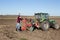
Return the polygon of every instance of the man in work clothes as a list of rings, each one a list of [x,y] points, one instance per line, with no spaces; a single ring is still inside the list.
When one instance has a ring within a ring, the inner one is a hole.
[[[17,20],[16,31],[21,31],[21,21],[22,19],[20,15],[18,15]]]

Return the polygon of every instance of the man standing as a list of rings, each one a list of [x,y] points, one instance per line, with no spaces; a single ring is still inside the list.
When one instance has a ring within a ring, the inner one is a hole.
[[[20,15],[18,15],[17,20],[16,31],[21,31],[21,21],[22,19]]]

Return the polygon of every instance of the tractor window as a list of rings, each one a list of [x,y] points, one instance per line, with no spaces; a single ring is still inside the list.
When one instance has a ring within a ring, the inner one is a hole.
[[[50,15],[45,15],[46,18],[50,17],[48,16]]]
[[[44,18],[45,16],[46,15],[42,15],[41,13],[41,18]]]
[[[41,14],[41,18],[48,18],[48,14]]]
[[[39,19],[40,17],[40,15],[35,15],[35,18]]]

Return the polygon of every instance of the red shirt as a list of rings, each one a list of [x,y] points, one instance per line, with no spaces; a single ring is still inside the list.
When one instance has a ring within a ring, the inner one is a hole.
[[[17,23],[20,23],[21,19],[21,17],[19,15],[17,18]]]

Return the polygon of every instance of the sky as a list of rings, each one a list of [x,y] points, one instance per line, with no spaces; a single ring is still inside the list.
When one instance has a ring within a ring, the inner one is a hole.
[[[42,12],[45,13],[49,13],[49,15],[54,16],[60,16],[60,0],[0,0],[0,15],[18,15],[20,13],[22,15],[26,15],[30,16],[31,14],[31,16],[35,14],[33,13],[38,13]]]

